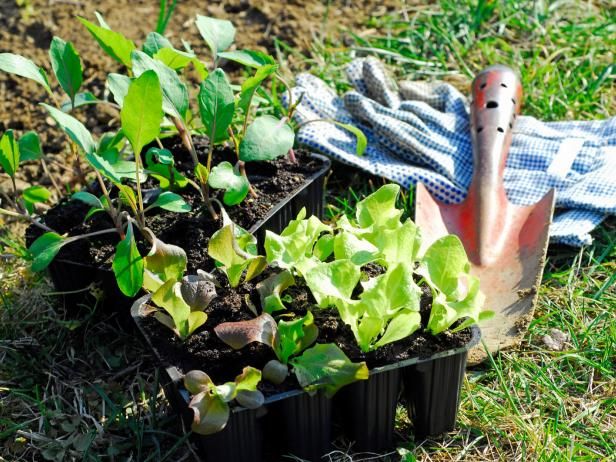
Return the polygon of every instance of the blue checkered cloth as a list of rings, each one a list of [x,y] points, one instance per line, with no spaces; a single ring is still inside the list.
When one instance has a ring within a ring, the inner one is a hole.
[[[368,137],[368,148],[362,157],[355,155],[356,137],[347,130],[328,122],[314,122],[302,126],[296,136],[300,144],[323,153],[337,160],[398,183],[406,188],[418,182],[424,183],[434,196],[448,203],[457,203],[464,199],[472,176],[472,148],[469,129],[469,110],[466,98],[453,87],[445,83],[405,82],[395,85],[389,78],[380,62],[372,58],[354,60],[347,68],[347,76],[354,89],[341,98],[321,80],[309,74],[300,74],[292,91],[295,101],[304,94],[293,119],[299,123],[317,119],[332,119],[359,127]],[[590,244],[592,240],[590,233],[609,214],[616,214],[616,117],[598,121],[543,122],[532,117],[520,116],[516,122],[504,176],[506,191],[511,202],[520,205],[528,205],[539,201],[550,188],[555,188],[557,209],[550,231],[551,242],[579,246]]]

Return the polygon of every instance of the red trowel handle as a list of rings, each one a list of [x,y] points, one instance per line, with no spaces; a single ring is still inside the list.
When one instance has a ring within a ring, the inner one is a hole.
[[[487,68],[477,75],[472,85],[471,122],[471,135],[473,147],[473,176],[466,202],[467,211],[473,222],[472,237],[465,242],[468,251],[475,259],[476,264],[489,264],[501,253],[504,246],[512,214],[507,212],[510,207],[506,195],[503,182],[503,175],[512,135],[512,128],[521,105],[522,89],[517,75],[510,68],[498,65]]]
[[[477,75],[472,85],[471,122],[471,134],[473,146],[474,164],[474,171],[471,189],[479,189],[482,194],[493,194],[497,192],[504,194],[502,183],[503,172],[511,141],[511,135],[516,116],[520,112],[522,89],[520,82],[515,72],[507,67],[500,65],[496,65],[487,68]]]

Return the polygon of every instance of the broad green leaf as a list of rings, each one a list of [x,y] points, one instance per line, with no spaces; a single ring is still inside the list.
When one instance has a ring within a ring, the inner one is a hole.
[[[341,299],[344,300],[350,299],[352,293],[360,278],[361,274],[360,268],[349,260],[337,260],[327,263],[319,262],[303,275],[307,284],[320,307],[324,308],[331,305],[335,305],[337,300]]]
[[[231,206],[241,203],[248,193],[249,189],[249,183],[247,178],[237,171],[234,168],[229,162],[225,161],[213,167],[208,179],[208,182],[211,187],[217,189],[224,189],[225,193],[223,197],[223,201],[226,205]]]
[[[335,258],[339,260],[342,259],[348,259],[354,264],[358,266],[364,265],[377,259],[378,255],[378,249],[368,241],[357,237],[351,233],[347,232],[340,232],[335,236],[333,246]]]
[[[223,70],[218,68],[208,75],[207,79],[201,83],[200,91],[198,96],[201,119],[205,127],[208,137],[216,143],[224,140],[228,138],[227,129],[232,122],[235,106],[233,92],[230,84]]]
[[[27,188],[23,191],[22,195],[24,200],[28,203],[32,204],[44,202],[47,202],[51,196],[51,192],[42,186],[38,185],[34,185]]]
[[[0,71],[2,71],[30,79],[38,83],[44,87],[49,94],[51,91],[44,68],[40,68],[30,60],[22,56],[11,53],[0,53]]]
[[[131,83],[131,78],[122,74],[110,73],[107,77],[107,84],[109,89],[118,105],[121,107],[123,106],[124,99],[128,91],[128,89]]]
[[[373,227],[394,229],[400,225],[400,218],[403,211],[396,209],[396,201],[400,188],[397,184],[388,184],[383,186],[360,202],[357,205],[356,215],[359,225],[364,228]]]
[[[124,149],[126,140],[124,134],[121,129],[120,129],[115,132],[106,132],[100,137],[98,151],[99,154],[104,153],[108,151],[116,151],[118,152]]]
[[[411,263],[416,261],[421,243],[419,228],[409,219],[399,227],[391,229],[380,229],[368,237],[378,249],[381,255],[382,260],[387,265],[392,266],[398,263]]]
[[[337,125],[346,130],[351,132],[356,138],[356,155],[361,156],[363,155],[367,147],[367,139],[364,133],[358,128],[352,125],[339,122],[332,119],[332,122]]]
[[[195,176],[198,180],[199,182],[203,184],[207,184],[209,176],[209,172],[206,166],[200,163],[198,163],[195,168],[194,171]]]
[[[33,131],[28,131],[21,136],[18,141],[20,157],[20,162],[38,160],[43,157],[43,152],[41,146],[40,139],[37,133]]]
[[[103,208],[103,205],[99,198],[92,194],[86,191],[80,191],[75,193],[70,197],[74,200],[78,200],[87,204],[93,207]]]
[[[64,238],[55,232],[47,232],[36,239],[28,250],[33,257],[32,266],[32,270],[36,272],[44,270],[51,263],[62,247],[66,242]]]
[[[84,25],[106,53],[114,59],[130,69],[132,65],[131,60],[131,53],[135,48],[134,42],[126,38],[121,34],[104,27],[98,26],[90,22],[83,18],[78,16],[78,20]]]
[[[165,243],[159,239],[155,238],[152,248],[145,258],[145,268],[149,271],[160,277],[164,281],[172,280],[179,281],[186,269],[187,261],[187,257],[185,251],[180,247]]]
[[[193,334],[195,330],[202,326],[206,322],[208,317],[206,313],[202,311],[193,311],[188,315],[187,324],[187,331],[186,336],[189,336]]]
[[[422,263],[426,268],[431,282],[449,298],[455,296],[457,291],[460,276],[469,272],[470,268],[470,264],[465,251],[463,245],[458,237],[454,235],[449,235],[441,238],[434,242],[425,252]]]
[[[170,278],[153,294],[151,299],[158,307],[162,308],[171,316],[174,328],[177,335],[184,339],[189,335],[189,318],[191,311],[189,306],[183,299],[180,292],[180,283]]]
[[[237,51],[219,52],[217,57],[236,62],[249,67],[256,68],[266,65],[274,65],[275,61],[274,58],[263,52],[254,50],[235,50]]]
[[[188,91],[186,85],[181,81],[176,72],[159,61],[153,59],[143,52],[137,50],[132,53],[133,65],[133,73],[138,77],[148,70],[154,71],[158,77],[163,95],[162,107],[165,112],[170,115],[185,120],[189,104],[188,101]]]
[[[143,283],[144,265],[144,261],[137,248],[133,234],[132,227],[128,226],[125,238],[117,244],[112,266],[119,288],[126,296],[131,297],[135,296],[141,289]]]
[[[357,343],[361,350],[365,352],[370,351],[373,340],[374,339],[379,336],[385,324],[385,319],[381,317],[377,317],[367,314],[360,319],[356,329],[351,328],[356,336]]]
[[[374,277],[364,284],[364,291],[361,295],[361,305],[369,315],[379,318],[386,319],[394,315],[401,309],[408,309],[419,312],[420,290],[413,278],[413,271],[411,266],[403,263],[390,267],[384,274]]]
[[[120,160],[115,160],[108,156],[109,153],[104,153],[103,158],[109,162],[114,171],[119,179],[126,178],[133,182],[137,181],[136,180],[136,162],[132,161]],[[139,182],[144,183],[147,179],[147,172],[140,168],[139,177]]]
[[[291,359],[295,374],[300,385],[308,392],[314,392],[323,388],[327,397],[332,397],[341,387],[359,380],[368,380],[369,372],[365,362],[357,363],[351,362],[341,349],[333,344],[318,344],[306,350],[301,356]]]
[[[317,240],[322,233],[331,233],[332,231],[330,227],[324,224],[314,215],[305,220],[306,210],[302,209],[295,220],[292,220],[280,235],[267,231],[264,245],[266,252],[268,263],[272,263],[281,268],[287,269],[296,268],[305,260],[310,258],[314,247]]]
[[[125,98],[121,113],[122,130],[132,146],[135,155],[139,156],[143,147],[155,139],[160,134],[160,124],[163,116],[162,107],[162,94],[158,77],[154,71],[149,70],[131,82],[128,92]]]
[[[253,76],[246,79],[241,86],[241,90],[238,102],[237,107],[242,109],[245,113],[247,112],[254,94],[263,81],[276,72],[278,65],[265,65],[258,68]]]
[[[118,190],[118,197],[123,204],[129,207],[135,215],[138,213],[138,203],[136,195],[132,188],[130,186],[121,184],[117,184]]]
[[[333,234],[323,234],[317,241],[313,249],[313,253],[315,257],[322,261],[326,261],[329,257],[334,251],[334,242],[335,240]]]
[[[121,177],[117,173],[111,163],[102,157],[94,153],[86,154],[86,159],[90,165],[101,173],[105,177],[115,183],[121,183]]]
[[[158,207],[170,211],[180,213],[186,213],[191,211],[192,207],[179,195],[169,191],[165,191],[160,194],[155,201],[148,208]]]
[[[69,113],[75,108],[90,105],[100,104],[107,102],[97,98],[95,95],[90,92],[81,92],[76,94],[74,98],[74,102],[71,102],[71,100],[65,100],[61,103],[60,107],[63,112]]]
[[[146,165],[150,166],[150,165],[154,164],[154,157],[159,164],[169,165],[174,165],[174,159],[173,154],[168,149],[163,149],[152,147],[146,152]]]
[[[96,144],[92,136],[85,126],[78,120],[72,116],[63,112],[55,107],[42,103],[40,104],[48,111],[50,115],[58,124],[63,131],[68,135],[71,140],[77,144],[86,155],[95,154],[97,150]]]
[[[153,57],[160,50],[166,48],[173,48],[172,44],[167,38],[160,34],[156,32],[150,32],[147,36],[143,44],[142,49],[148,56]]]
[[[208,245],[208,255],[222,264],[222,269],[226,274],[232,287],[236,287],[239,285],[243,272],[248,268],[246,279],[247,281],[259,274],[265,267],[265,259],[261,256],[252,255],[246,251],[246,248],[242,248],[241,241],[234,233],[234,229],[240,228],[232,224],[227,224],[213,234]],[[239,250],[243,255],[238,254]]]
[[[261,380],[261,371],[251,366],[248,366],[243,369],[242,373],[235,378],[235,382],[237,390],[253,391],[257,389],[257,386]]]
[[[18,142],[15,139],[13,130],[9,129],[4,133],[0,139],[0,164],[4,170],[10,177],[14,177],[20,162],[20,151]]]
[[[451,296],[448,296],[433,285],[430,286],[436,291],[436,295],[433,299],[432,307],[427,327],[429,332],[435,335],[446,330],[455,322],[460,319],[468,317],[471,324],[478,322],[482,318],[481,310],[485,301],[485,296],[479,289],[479,282],[478,278],[468,275],[464,275],[460,277],[466,280],[467,291],[464,296],[452,300]],[[491,315],[487,314],[482,317],[489,317]],[[468,321],[464,324],[470,324]]]
[[[175,71],[180,71],[190,64],[192,64],[198,73],[201,80],[204,80],[208,74],[207,70],[204,64],[193,54],[185,52],[170,47],[168,48],[163,48],[153,55],[153,58],[161,62]]]
[[[278,358],[283,364],[287,364],[290,357],[306,349],[316,341],[318,334],[318,329],[314,323],[313,313],[309,312],[304,317],[289,321],[280,321],[278,324],[278,336],[279,340],[276,346],[276,351]]]
[[[256,118],[247,128],[245,136],[240,145],[240,159],[246,162],[272,160],[287,154],[289,150],[293,147],[295,136],[293,129],[287,123],[270,115],[265,115]]]
[[[160,188],[164,190],[171,188],[171,180],[173,176],[173,189],[181,189],[187,186],[188,182],[187,178],[181,174],[176,169],[172,167],[170,172],[170,165],[155,164],[147,166],[147,173],[152,177],[159,181]]]
[[[414,311],[404,310],[395,316],[389,323],[382,337],[375,343],[374,347],[379,348],[385,345],[408,337],[421,328],[421,317],[419,312]]]
[[[234,41],[236,31],[234,26],[230,21],[213,18],[200,15],[197,15],[196,22],[197,27],[201,35],[209,47],[214,57],[216,57],[218,53],[228,49]]]
[[[58,37],[53,37],[50,47],[49,54],[53,70],[60,85],[69,97],[74,107],[75,97],[78,92],[83,80],[83,71],[80,58],[72,43],[66,42]]]
[[[264,256],[255,256],[249,260],[248,266],[247,266],[245,278],[245,283],[253,279],[263,272],[267,266],[267,262]]]
[[[282,310],[286,310],[281,298],[282,291],[295,284],[295,279],[290,271],[285,271],[287,270],[272,275],[263,281],[257,284],[257,289],[260,296],[261,306],[263,311],[270,314],[276,311]]]

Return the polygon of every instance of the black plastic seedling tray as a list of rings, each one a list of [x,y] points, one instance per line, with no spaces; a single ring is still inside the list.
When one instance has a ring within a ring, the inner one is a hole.
[[[113,273],[110,269],[106,269],[83,263],[57,258],[49,265],[48,270],[56,291],[64,293],[64,302],[68,310],[76,311],[82,306],[93,306],[89,289],[93,285],[99,286],[104,296],[101,301],[102,309],[108,312],[119,313],[119,320],[127,325],[131,325],[129,310],[132,303],[135,299],[127,297],[119,290]],[[324,192],[326,173],[330,170],[331,162],[327,157],[314,153],[310,156],[322,162],[322,167],[306,179],[305,184],[274,206],[264,218],[251,227],[249,231],[256,236],[261,246],[264,241],[266,230],[279,233],[285,228],[290,220],[295,218],[301,209],[305,206],[308,216],[313,215],[323,218],[324,209]]]
[[[304,460],[316,462],[331,451],[334,423],[344,436],[353,443],[352,451],[377,453],[391,448],[393,444],[396,406],[400,400],[405,403],[414,426],[415,438],[441,434],[455,428],[461,386],[465,371],[468,351],[480,341],[480,329],[473,325],[471,339],[465,346],[424,357],[417,357],[389,365],[372,369],[368,380],[354,383],[341,389],[332,400],[319,393],[313,396],[301,390],[288,391],[267,398],[263,407],[257,410],[250,410],[239,407],[233,408],[227,427],[217,434],[209,436],[191,435],[205,461],[252,462],[279,460],[281,455],[291,454]],[[188,426],[192,420],[192,412],[188,407],[189,395],[183,385],[181,372],[174,365],[165,364],[142,325],[144,303],[149,299],[145,296],[135,302],[130,311],[138,328],[160,362],[163,384],[167,398]]]

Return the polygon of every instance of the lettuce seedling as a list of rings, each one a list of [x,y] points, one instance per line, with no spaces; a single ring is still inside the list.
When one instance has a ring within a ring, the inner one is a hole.
[[[243,369],[242,373],[233,381],[217,386],[206,373],[196,370],[188,372],[184,377],[184,386],[192,396],[189,405],[194,414],[193,422],[191,428],[194,432],[203,435],[208,435],[216,433],[224,429],[227,424],[230,413],[229,403],[233,401],[248,409],[256,409],[262,406],[264,402],[264,395],[256,388],[261,379],[261,371],[249,366]]]
[[[215,279],[209,274],[203,271],[198,271],[196,275],[183,276],[187,261],[186,253],[179,247],[167,244],[155,238],[152,251],[143,259],[144,271],[143,288],[152,294],[150,299],[156,306],[164,311],[158,310],[154,312],[154,317],[160,322],[174,331],[177,336],[184,340],[190,336],[194,331],[206,322],[208,316],[203,312],[216,297]]]
[[[351,327],[360,348],[366,352],[407,337],[421,328],[420,303],[421,285],[429,286],[433,296],[430,318],[427,327],[428,331],[435,335],[451,327],[455,322],[466,318],[456,329],[461,329],[487,318],[491,313],[481,312],[484,298],[479,289],[479,280],[470,274],[470,264],[460,240],[455,236],[447,236],[435,242],[421,255],[420,231],[411,220],[401,221],[402,211],[395,206],[399,189],[398,185],[386,185],[357,204],[355,221],[342,216],[333,230],[314,217],[306,219],[304,210],[280,235],[267,232],[265,246],[268,263],[285,269],[304,278],[320,308],[336,307],[343,321]],[[371,277],[362,276],[362,271],[367,264],[375,264],[383,267],[383,274]]]
[[[255,237],[231,221],[226,212],[222,208],[223,224],[222,228],[214,233],[210,239],[208,246],[208,254],[220,264],[219,269],[225,273],[229,281],[230,287],[237,287],[240,283],[245,271],[244,282],[248,282],[257,276],[265,269],[266,265],[265,257],[258,255]]]
[[[289,321],[280,320],[276,322],[270,314],[266,313],[248,321],[230,322],[223,323],[215,327],[215,333],[224,342],[235,349],[240,349],[253,342],[259,342],[271,347],[276,355],[277,359],[269,362],[264,370],[267,379],[275,383],[281,383],[288,375],[288,366],[291,365],[301,386],[308,392],[314,392],[323,388],[328,396],[332,396],[340,387],[358,380],[368,379],[368,370],[365,363],[353,363],[335,344],[320,344],[310,347],[318,338],[318,329],[315,324],[312,313],[308,312],[305,316]]]

